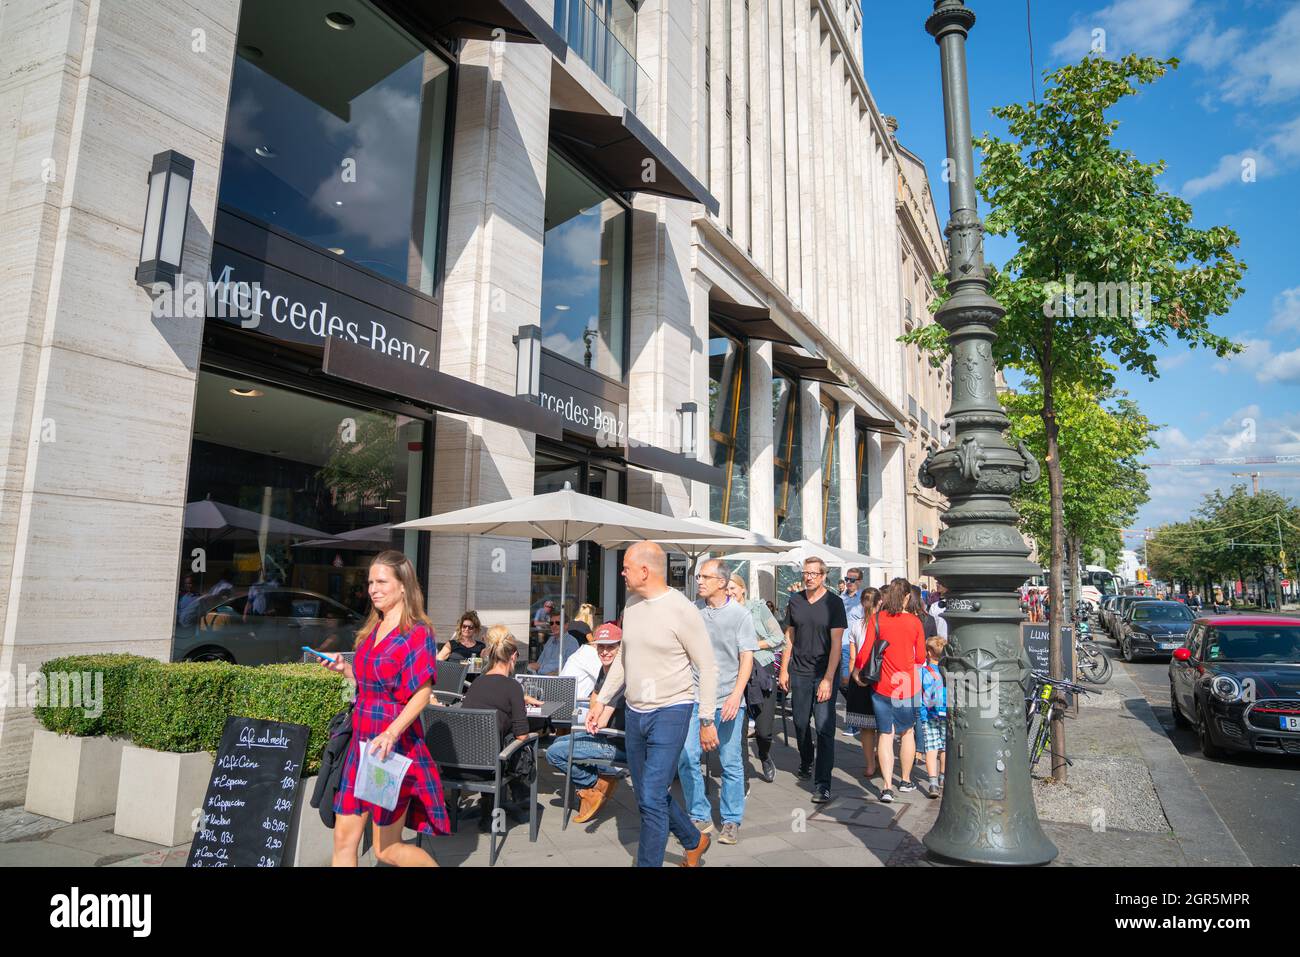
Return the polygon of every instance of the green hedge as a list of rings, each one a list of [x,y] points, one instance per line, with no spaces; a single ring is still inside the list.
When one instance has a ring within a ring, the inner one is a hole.
[[[241,667],[220,662],[182,662],[178,663],[158,663],[138,669],[127,694],[126,715],[127,733],[135,745],[156,750],[172,752],[216,751],[228,716],[234,713],[232,709],[235,684]]]
[[[306,725],[310,730],[305,775],[317,773],[330,719],[351,700],[342,676],[314,664],[280,664],[257,667],[239,666],[219,662],[165,663],[129,654],[74,656],[49,660],[41,668],[49,684],[51,675],[103,672],[102,714],[89,719],[83,707],[36,707],[35,718],[49,731],[80,736],[111,735],[128,737],[138,746],[169,752],[217,751],[227,719],[232,715]]]
[[[128,691],[139,667],[159,664],[154,659],[128,654],[100,654],[63,657],[50,660],[41,665],[40,671],[45,677],[48,704],[36,707],[33,715],[43,727],[52,732],[77,736],[127,736],[125,707]],[[52,706],[61,703],[55,690],[69,687],[68,682],[71,675],[80,675],[82,702],[80,706]],[[99,707],[85,707],[100,695]],[[89,717],[87,711],[101,710],[99,716]],[[84,679],[91,675],[89,687]]]
[[[301,724],[311,728],[304,775],[314,775],[318,770],[330,719],[348,704],[343,677],[316,664],[271,664],[254,668],[241,668],[235,684],[231,713],[251,718]]]

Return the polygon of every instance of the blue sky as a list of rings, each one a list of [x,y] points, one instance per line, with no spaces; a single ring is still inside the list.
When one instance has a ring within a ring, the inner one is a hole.
[[[1241,236],[1236,255],[1249,266],[1242,283],[1246,291],[1213,328],[1248,346],[1245,353],[1226,361],[1176,344],[1160,350],[1157,381],[1125,372],[1119,382],[1162,429],[1150,460],[1300,455],[1300,246],[1293,237],[1300,217],[1300,0],[1122,0],[1070,3],[1059,0],[1032,0],[1033,47],[1040,96],[1043,73],[1080,58],[1103,35],[1107,54],[1178,56],[1182,66],[1117,108],[1117,142],[1143,160],[1168,162],[1159,185],[1191,202],[1196,226],[1229,225]],[[927,162],[941,222],[947,220],[947,192],[939,173],[945,153],[937,47],[922,26],[933,5],[925,0],[864,0],[864,70],[881,111],[899,117],[899,141]],[[974,132],[1006,132],[989,111],[992,106],[1031,99],[1030,49],[1024,0],[967,0],[978,16],[968,49]],[[1151,468],[1152,499],[1140,512],[1136,528],[1184,519],[1208,491],[1250,481],[1230,476],[1233,471],[1261,470],[1261,485],[1300,499],[1300,464]],[[990,262],[1003,263],[1013,251],[1009,241],[992,238],[985,247]],[[1254,164],[1254,181],[1243,181],[1243,160]]]

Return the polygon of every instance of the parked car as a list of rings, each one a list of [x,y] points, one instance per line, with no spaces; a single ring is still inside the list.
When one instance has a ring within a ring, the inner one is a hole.
[[[1108,613],[1112,610],[1120,595],[1106,595],[1102,597],[1097,610],[1098,623],[1103,631],[1108,631],[1107,622]]]
[[[1183,644],[1195,618],[1186,606],[1174,601],[1142,601],[1131,604],[1125,612],[1121,625],[1119,646],[1126,661],[1132,662],[1142,655],[1153,655],[1172,652]]]
[[[174,631],[173,659],[189,661],[225,661],[248,665],[301,661],[303,645],[322,651],[352,650],[355,632],[364,620],[362,616],[324,595],[299,589],[279,588],[252,590],[246,588],[200,599],[197,614],[184,616],[194,624],[178,624]]]
[[[1137,602],[1144,601],[1157,601],[1154,597],[1135,595],[1118,596],[1111,608],[1105,622],[1107,632],[1118,644],[1120,640],[1122,619],[1127,609]]]
[[[1205,757],[1218,758],[1233,750],[1300,756],[1300,618],[1232,616],[1196,619],[1184,646],[1175,651],[1169,666],[1171,704],[1176,725],[1195,728]]]

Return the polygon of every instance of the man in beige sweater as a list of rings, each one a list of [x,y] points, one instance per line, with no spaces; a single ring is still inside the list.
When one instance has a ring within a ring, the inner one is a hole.
[[[614,710],[608,705],[623,690],[626,704],[626,748],[641,819],[636,866],[662,867],[670,830],[686,850],[683,866],[697,866],[710,841],[707,835],[702,835],[670,793],[696,700],[694,672],[699,674],[699,713],[706,716],[716,713],[716,667],[711,643],[699,611],[687,598],[667,585],[667,558],[661,546],[651,542],[638,542],[626,551],[622,571],[630,597],[624,611],[622,647],[587,718],[587,730],[593,734],[607,723]],[[718,747],[718,736],[712,720],[700,719],[700,748],[708,752]]]

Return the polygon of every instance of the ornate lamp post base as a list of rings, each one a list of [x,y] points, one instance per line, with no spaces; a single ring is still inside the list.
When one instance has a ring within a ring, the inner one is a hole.
[[[949,695],[947,778],[938,819],[923,841],[930,853],[954,862],[1032,866],[1052,861],[1058,853],[1037,819],[1028,764],[1023,688],[1029,665],[1021,644],[1018,587],[1038,571],[1016,526],[1018,518],[1009,498],[1022,482],[1037,481],[1040,467],[1023,445],[1011,448],[1003,435],[1010,424],[997,399],[993,355],[996,324],[1005,311],[990,295],[983,255],[983,230],[977,214],[964,45],[975,16],[960,0],[937,0],[925,26],[940,46],[948,153],[955,173],[950,185],[949,258],[949,299],[935,316],[948,332],[953,359],[952,439],[944,450],[928,455],[917,476],[924,486],[939,489],[951,502],[928,572],[948,589],[949,642],[943,662]]]

